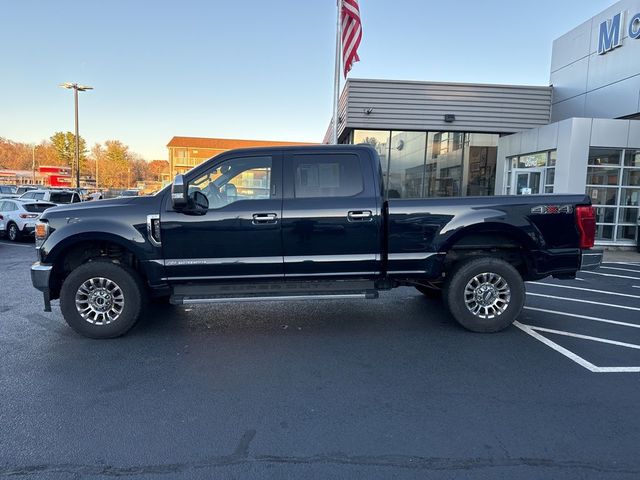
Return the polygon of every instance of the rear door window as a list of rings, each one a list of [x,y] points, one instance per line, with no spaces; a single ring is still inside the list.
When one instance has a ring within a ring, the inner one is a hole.
[[[73,197],[74,194],[66,192],[51,192],[50,197],[50,201],[54,203],[72,203]]]
[[[359,157],[352,154],[336,154],[332,155],[322,154],[303,154],[293,156],[294,190],[295,198],[351,197],[363,192],[363,177]]]

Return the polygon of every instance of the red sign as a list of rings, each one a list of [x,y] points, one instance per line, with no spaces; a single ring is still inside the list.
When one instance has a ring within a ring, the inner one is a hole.
[[[38,169],[39,173],[46,174],[67,176],[71,176],[71,168],[67,167],[53,166],[40,166]]]
[[[69,175],[49,175],[48,178],[49,182],[49,186],[56,187],[67,187],[71,186],[72,180]]]

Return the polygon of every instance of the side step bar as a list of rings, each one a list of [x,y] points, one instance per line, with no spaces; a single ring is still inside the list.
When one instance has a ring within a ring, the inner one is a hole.
[[[378,298],[378,293],[375,289],[370,291],[362,292],[346,293],[342,292],[338,293],[322,293],[307,295],[300,294],[284,295],[267,295],[245,296],[204,296],[200,297],[180,295],[172,295],[169,302],[176,305],[187,304],[229,303],[244,302],[281,301],[325,300],[350,299],[374,299]]]
[[[358,299],[378,299],[378,291],[374,282],[369,280],[319,280],[315,281],[244,283],[229,283],[225,284],[215,283],[195,283],[175,285],[169,302],[177,305],[234,302],[281,301]]]

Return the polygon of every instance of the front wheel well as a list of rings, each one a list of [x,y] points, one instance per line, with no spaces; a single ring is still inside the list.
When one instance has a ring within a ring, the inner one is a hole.
[[[94,259],[98,259],[127,266],[138,272],[144,279],[144,273],[140,267],[138,260],[132,252],[118,244],[110,241],[81,241],[70,246],[65,250],[59,254],[53,264],[52,277],[55,281],[51,286],[51,298],[58,298],[61,287],[64,281],[69,274],[78,267],[83,264]]]

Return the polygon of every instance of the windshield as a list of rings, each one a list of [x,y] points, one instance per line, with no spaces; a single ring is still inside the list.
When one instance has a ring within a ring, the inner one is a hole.
[[[16,192],[16,188],[12,186],[4,185],[0,185],[0,193],[5,194],[15,194]]]

